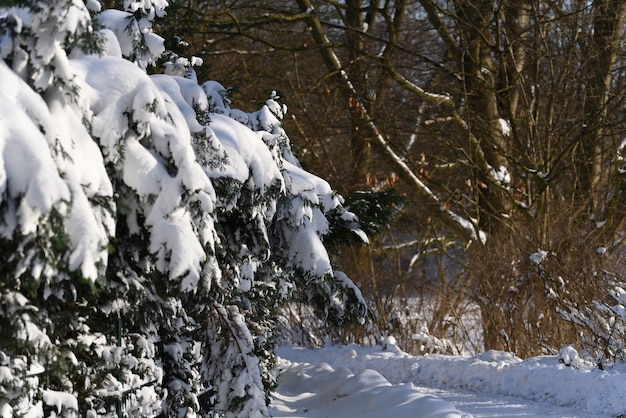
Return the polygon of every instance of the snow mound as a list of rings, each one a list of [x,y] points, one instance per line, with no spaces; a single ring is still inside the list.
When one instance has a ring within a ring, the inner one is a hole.
[[[436,418],[471,417],[467,414],[463,414],[450,403],[429,394],[425,394],[417,390],[411,382],[393,385],[378,372],[370,369],[363,370],[356,374],[345,368],[334,369],[326,363],[313,364],[305,363],[291,363],[283,359],[278,364],[281,371],[278,381],[279,386],[273,397],[271,412],[274,417],[319,417],[350,418],[354,417],[369,418],[379,418],[388,414],[396,418],[411,417]]]
[[[288,388],[278,388],[277,399],[288,405],[283,397],[288,389],[293,401],[295,393],[321,400],[317,405],[325,405],[327,415],[305,415],[310,416],[361,416],[396,417],[454,416],[454,410],[433,410],[435,415],[416,413],[418,405],[427,400],[419,396],[429,392],[448,399],[474,396],[472,403],[484,402],[489,408],[498,408],[496,413],[479,410],[467,402],[457,407],[476,416],[521,416],[513,410],[525,409],[524,416],[617,417],[626,412],[626,365],[618,365],[602,370],[581,360],[573,348],[564,349],[559,355],[521,359],[510,353],[491,350],[475,356],[453,356],[441,355],[411,356],[390,343],[391,347],[380,346],[366,347],[351,345],[340,347],[331,346],[320,349],[306,349],[290,347],[278,348],[277,353],[283,363],[288,360],[298,365],[286,370],[279,379],[279,384],[284,383]],[[353,385],[347,392],[354,397],[351,404],[353,408],[364,408],[357,413],[341,415],[343,404],[341,399],[328,399],[327,390],[337,395],[337,389],[349,387]],[[334,371],[334,380],[343,381],[351,378],[362,383],[362,388],[356,389],[353,383],[337,383],[329,376],[314,380],[314,364],[324,363],[323,370]],[[404,415],[404,402],[413,404],[413,415]],[[377,413],[367,411],[377,403],[381,404]],[[350,376],[342,377],[340,370],[351,369]],[[382,378],[372,378],[372,373],[379,373]],[[383,387],[380,379],[384,379],[388,383]],[[308,368],[298,363],[309,362]],[[279,416],[304,416],[295,414]],[[293,375],[299,373],[297,381]],[[531,411],[542,411],[539,415]]]

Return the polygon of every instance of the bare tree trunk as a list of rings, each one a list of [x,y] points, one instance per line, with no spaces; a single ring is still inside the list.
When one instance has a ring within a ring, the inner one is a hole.
[[[455,3],[461,35],[460,66],[467,104],[466,119],[470,132],[478,140],[470,142],[471,152],[474,156],[479,151],[484,154],[487,164],[495,171],[509,172],[507,157],[510,153],[510,145],[501,128],[501,117],[498,100],[498,89],[496,85],[499,70],[494,61],[496,50],[496,37],[493,33],[493,21],[495,14],[493,2],[486,0],[475,1],[457,0]],[[500,221],[503,215],[507,216],[512,208],[501,184],[494,183],[493,177],[481,170],[476,171],[474,184],[478,199],[480,227],[492,233],[501,227]]]
[[[514,231],[513,200],[509,194],[510,180],[513,170],[510,161],[515,161],[513,138],[515,134],[509,126],[515,125],[520,94],[523,88],[521,76],[526,60],[524,41],[530,20],[530,6],[527,0],[502,1],[500,10],[489,0],[455,0],[457,25],[461,34],[458,66],[461,72],[466,106],[464,117],[467,122],[469,134],[475,138],[469,143],[470,157],[474,159],[474,177],[473,181],[480,227],[491,234],[484,248],[474,248],[472,262],[477,300],[481,306],[485,349],[515,350],[519,342],[527,340],[516,334],[517,330],[524,330],[524,324],[516,323],[522,316],[517,310],[522,309],[502,278],[510,274],[511,253],[507,253],[502,243],[510,241],[505,237]],[[490,263],[490,269],[481,268],[482,263]],[[485,163],[480,164],[480,155],[484,155]]]
[[[364,23],[363,0],[346,0],[345,18],[348,28],[346,35],[348,50],[348,64],[346,70],[358,97],[349,97],[348,106],[351,116],[350,147],[352,155],[352,175],[356,175],[356,180],[352,183],[357,189],[366,190],[368,186],[372,162],[372,154],[370,140],[370,135],[364,123],[363,110],[358,104],[359,99],[369,108],[368,92],[369,86],[368,64],[361,58],[364,53],[364,45],[360,32],[365,30]]]
[[[612,95],[611,88],[612,77],[626,17],[626,3],[622,0],[603,0],[594,2],[593,32],[583,46],[587,60],[584,67],[585,82],[584,117],[582,137],[579,148],[580,168],[579,196],[589,196],[589,213],[597,221],[605,220],[607,199],[611,193],[612,182],[617,169],[615,157],[618,144],[610,132],[611,117],[608,113],[608,105]]]
[[[517,112],[521,92],[524,90],[524,84],[523,73],[525,68],[526,62],[528,44],[527,43],[530,37],[530,20],[532,12],[532,5],[531,0],[509,0],[502,5],[504,12],[504,22],[499,30],[504,32],[505,36],[504,41],[506,44],[497,49],[505,56],[501,58],[502,67],[501,76],[504,78],[502,90],[502,94],[505,98],[506,107],[505,112],[507,119],[514,121]]]

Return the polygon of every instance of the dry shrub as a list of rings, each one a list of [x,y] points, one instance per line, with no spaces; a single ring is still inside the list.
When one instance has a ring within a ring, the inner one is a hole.
[[[330,342],[338,344],[356,343],[368,345],[380,343],[388,336],[393,336],[401,349],[411,354],[442,353],[446,354],[475,353],[482,349],[479,308],[469,296],[467,276],[464,272],[462,254],[448,242],[414,232],[403,236],[397,232],[386,231],[368,247],[344,247],[341,252],[342,269],[358,284],[369,305],[369,319],[365,325],[347,324],[339,329],[326,327],[303,305],[292,305],[284,309],[281,318],[284,342],[294,343],[306,346],[317,346]]]
[[[510,351],[521,357],[558,352],[559,348],[567,344],[574,344],[597,362],[616,361],[623,360],[624,323],[613,307],[618,303],[613,295],[622,288],[624,279],[624,253],[618,249],[610,250],[614,235],[592,225],[585,224],[566,208],[548,224],[542,220],[524,223],[524,228],[492,236],[485,246],[476,246],[470,251],[468,268],[475,291],[473,296],[481,309],[485,348]]]
[[[626,250],[612,247],[616,233],[607,227],[583,222],[573,207],[563,207],[554,212],[560,214],[549,221],[544,218],[526,219],[516,228],[507,228],[506,233],[492,234],[485,245],[474,244],[466,251],[432,235],[412,231],[404,236],[396,230],[383,232],[370,247],[347,247],[342,249],[342,267],[359,285],[370,307],[370,319],[364,326],[348,324],[338,329],[329,329],[302,305],[292,306],[285,310],[282,322],[288,342],[309,346],[319,346],[326,343],[378,344],[388,336],[394,336],[400,348],[409,353],[473,354],[490,349],[509,351],[523,358],[543,354],[555,354],[565,345],[573,345],[586,357],[599,365],[626,360],[624,345],[626,341]]]

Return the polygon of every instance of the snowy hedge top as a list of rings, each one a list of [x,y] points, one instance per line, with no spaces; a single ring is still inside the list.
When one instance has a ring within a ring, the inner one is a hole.
[[[83,276],[95,279],[106,263],[107,239],[114,234],[113,184],[121,182],[135,193],[141,208],[130,208],[144,216],[150,231],[150,251],[157,256],[156,267],[173,277],[184,276],[185,286],[194,287],[215,244],[216,234],[206,216],[193,219],[191,206],[197,205],[205,215],[213,213],[216,205],[229,210],[238,202],[236,196],[216,196],[212,180],[229,179],[256,191],[260,206],[252,211],[268,223],[273,220],[279,200],[282,204],[277,216],[285,222],[292,262],[319,277],[332,271],[320,237],[329,231],[324,213],[340,208],[341,201],[325,181],[301,169],[291,150],[280,121],[287,109],[272,98],[257,112],[248,114],[229,107],[224,87],[216,82],[198,83],[178,76],[148,75],[142,69],[163,52],[163,40],[151,32],[151,19],[164,14],[166,1],[125,1],[125,11],[107,10],[98,13],[96,19],[103,27],[96,33],[105,56],[90,55],[79,41],[67,59],[63,49],[69,40],[91,32],[88,10],[80,1],[56,2],[53,7],[41,2],[38,14],[18,6],[3,10],[2,66],[4,118],[2,142],[5,155],[0,187],[7,205],[15,205],[13,216],[5,217],[2,235],[8,238],[16,231],[29,236],[43,219],[58,211],[71,242],[70,271],[80,269]],[[306,240],[288,236],[287,230],[306,235]],[[209,119],[201,122],[197,114],[211,111]],[[100,9],[92,2],[87,3],[94,10]],[[356,220],[346,213],[348,223]],[[143,51],[141,57],[131,51]],[[94,201],[108,203],[94,206]],[[24,123],[7,123],[16,119]],[[274,188],[279,194],[269,195]]]

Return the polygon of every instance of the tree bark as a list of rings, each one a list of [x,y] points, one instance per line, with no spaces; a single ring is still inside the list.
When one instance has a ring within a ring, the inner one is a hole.
[[[578,187],[580,196],[589,196],[589,211],[591,218],[600,221],[605,219],[607,208],[607,200],[612,193],[611,187],[617,168],[615,157],[619,144],[610,133],[611,116],[608,112],[608,106],[612,95],[611,82],[626,17],[626,3],[622,0],[599,0],[594,3],[593,32],[583,46],[587,60],[584,64],[585,83],[583,131],[579,149],[579,159],[580,175]]]
[[[498,103],[498,89],[496,85],[498,69],[494,60],[496,52],[496,38],[500,34],[494,34],[493,21],[496,15],[493,2],[486,0],[457,0],[455,4],[458,23],[461,35],[460,67],[467,104],[465,117],[470,132],[478,140],[470,142],[470,149],[474,161],[478,152],[484,153],[487,164],[494,170],[510,170],[507,158],[510,154],[510,144],[503,132],[500,123],[501,115]],[[512,208],[504,188],[481,167],[475,173],[474,188],[477,193],[481,228],[493,233],[502,226],[500,222],[503,216],[507,217]]]

